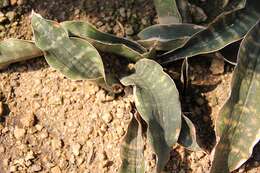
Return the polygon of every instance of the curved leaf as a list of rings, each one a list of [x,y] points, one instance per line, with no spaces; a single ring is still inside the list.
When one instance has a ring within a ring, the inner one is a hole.
[[[183,114],[181,130],[180,135],[178,139],[178,143],[187,149],[193,151],[202,151],[202,150],[197,143],[196,132],[196,130],[193,124],[189,118],[184,115]]]
[[[91,44],[99,50],[104,52],[111,53],[125,57],[132,61],[136,62],[144,56],[143,54],[146,53],[146,49],[137,43],[126,39],[117,37],[110,34],[103,33],[98,30],[92,25],[86,22],[78,21],[68,21],[61,23],[61,24],[69,34],[71,36],[75,36],[83,38],[90,42]]]
[[[227,101],[221,110],[218,118],[216,124],[217,135],[220,139],[215,149],[214,161],[211,169],[211,173],[223,173],[235,170],[243,164],[250,156],[254,146],[260,139],[260,109],[259,105],[260,99],[260,83],[259,85],[260,77],[260,20],[255,27],[247,34],[240,47],[238,58],[238,64],[235,70],[232,83],[231,94]]]
[[[122,164],[119,172],[122,173],[144,173],[144,143],[142,135],[143,134],[142,130],[142,126],[140,120],[134,115],[131,120],[126,134],[121,148],[121,152]]]
[[[35,42],[36,46],[40,48],[44,53],[46,59],[51,66],[57,69],[65,75],[72,79],[96,79],[104,77],[104,69],[102,61],[100,56],[94,47],[86,41],[81,39],[74,38],[70,38],[65,30],[57,23],[53,21],[47,20],[42,18],[39,14],[33,13],[32,16],[32,27],[34,32]]]
[[[171,50],[175,50],[183,46],[191,36],[200,31],[201,31],[206,28],[201,26],[190,24],[174,24],[166,25],[157,24],[159,25],[154,25],[147,28],[142,31],[138,34],[138,36],[141,40],[137,41],[145,47],[152,47],[152,45],[155,45],[157,50],[167,51]]]
[[[182,18],[182,22],[185,23],[191,23],[192,19],[191,18],[191,13],[189,8],[189,4],[188,0],[177,0],[176,2],[180,13]]]
[[[4,40],[0,42],[0,69],[4,68],[13,63],[22,61],[41,56],[43,55],[43,53],[40,49],[36,47],[34,43],[30,41],[15,39],[11,38],[11,39]]]
[[[180,13],[179,13],[177,5],[175,0],[154,0],[155,7],[159,18],[159,23],[162,24],[178,23],[182,23],[182,19]]]
[[[126,86],[130,85],[134,85],[134,91],[135,103],[138,111],[143,119],[144,119],[148,126],[148,139],[153,149],[157,156],[157,172],[162,171],[169,158],[171,149],[176,143],[178,139],[180,131],[181,125],[181,108],[179,100],[179,94],[173,80],[165,73],[160,65],[154,61],[147,59],[142,59],[136,63],[135,68],[135,73],[129,76],[122,79],[121,82]]]
[[[159,56],[159,61],[164,64],[188,57],[195,56],[201,54],[205,54],[217,51],[232,43],[237,41],[244,37],[250,28],[255,25],[255,24],[260,17],[260,1],[248,0],[245,8],[243,9],[225,13],[219,17],[209,25],[207,29],[199,32],[189,39],[187,43],[181,48],[174,51],[171,51]]]

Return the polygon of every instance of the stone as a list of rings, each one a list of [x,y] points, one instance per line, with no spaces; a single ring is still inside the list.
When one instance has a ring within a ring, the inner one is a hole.
[[[62,146],[62,141],[59,139],[54,139],[51,141],[51,145],[53,149],[60,149]]]
[[[31,127],[35,125],[36,118],[34,114],[32,113],[30,113],[26,115],[20,119],[21,124],[22,122],[23,127]]]
[[[224,73],[224,68],[225,64],[224,59],[220,58],[213,58],[211,62],[210,71],[211,71],[213,75],[222,74]]]
[[[59,166],[54,166],[56,167],[51,168],[51,173],[61,173],[61,170]]]
[[[0,154],[5,152],[5,147],[2,145],[0,145]]]
[[[14,136],[16,139],[20,139],[24,137],[26,132],[26,130],[21,128],[16,127],[14,130]]]
[[[106,123],[110,123],[113,119],[113,117],[111,113],[110,112],[106,112],[102,114],[102,120]]]
[[[71,150],[74,155],[77,156],[80,154],[81,145],[79,143],[75,143],[71,145]]]
[[[17,0],[10,0],[10,3],[12,6],[17,4]]]
[[[31,172],[38,172],[42,170],[42,169],[41,165],[35,164],[36,165],[32,165],[30,169]]]
[[[134,34],[134,30],[132,26],[128,26],[127,28],[126,26],[126,34],[129,35],[133,35]]]
[[[12,20],[13,22],[16,16],[16,12],[12,11],[10,11],[5,14],[5,15],[9,20],[10,21],[12,22]]]

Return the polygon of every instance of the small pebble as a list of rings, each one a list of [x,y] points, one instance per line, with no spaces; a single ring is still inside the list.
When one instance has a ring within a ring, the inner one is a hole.
[[[106,112],[102,114],[102,118],[104,122],[109,123],[113,120],[113,117],[111,113],[110,112]]]
[[[61,173],[61,170],[59,166],[54,166],[56,167],[51,168],[51,173]]]
[[[21,118],[21,120],[20,120],[24,128],[25,127],[32,127],[35,123],[36,119],[34,114],[33,113],[29,113],[31,114],[28,114]]]
[[[72,145],[71,148],[72,153],[76,156],[78,156],[80,152],[81,146],[79,143],[76,143]]]
[[[38,172],[42,170],[42,169],[41,165],[39,165],[35,164],[34,166],[33,164],[30,170],[33,172]]]
[[[26,130],[21,128],[16,127],[14,130],[14,135],[16,139],[20,139],[24,137],[26,132]]]

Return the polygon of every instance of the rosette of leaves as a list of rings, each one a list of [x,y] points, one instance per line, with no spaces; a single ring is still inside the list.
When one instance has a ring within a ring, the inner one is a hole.
[[[240,49],[238,65],[234,73],[231,96],[223,108],[216,124],[217,134],[220,139],[217,146],[211,171],[215,173],[220,169],[224,173],[237,168],[250,156],[253,146],[259,139],[259,126],[252,124],[259,121],[258,115],[259,111],[256,105],[257,95],[251,94],[258,91],[258,80],[259,32],[260,2],[255,0],[229,0],[205,1],[202,6],[196,1],[154,0],[160,23],[145,29],[138,34],[139,40],[135,41],[101,32],[92,25],[84,21],[67,21],[60,23],[45,19],[36,13],[32,13],[32,27],[34,35],[34,42],[30,41],[10,39],[0,42],[0,68],[6,67],[12,63],[36,57],[43,56],[51,67],[55,68],[67,77],[73,80],[90,80],[95,81],[109,91],[114,91],[114,87],[119,81],[124,85],[133,87],[135,104],[137,113],[133,116],[124,139],[121,152],[122,160],[120,172],[125,173],[141,173],[145,171],[143,148],[145,137],[156,155],[156,167],[155,172],[162,172],[169,158],[172,147],[178,144],[195,151],[201,150],[196,141],[196,131],[191,120],[183,115],[180,107],[179,94],[174,82],[161,66],[178,60],[185,59],[199,55],[205,55],[216,52],[230,44],[244,39],[240,45]],[[112,74],[106,73],[100,52],[112,53],[121,58],[126,58],[129,62],[136,63],[132,74],[119,79]],[[209,22],[201,26],[194,23],[180,23],[184,21],[191,21],[192,16],[191,5],[198,5],[202,9],[211,8]],[[239,143],[245,135],[249,138],[246,143]],[[242,147],[247,147],[246,152],[238,153],[237,151],[246,149]],[[184,67],[188,68],[187,60]],[[243,128],[243,132],[236,130]],[[241,157],[236,156],[241,153]]]

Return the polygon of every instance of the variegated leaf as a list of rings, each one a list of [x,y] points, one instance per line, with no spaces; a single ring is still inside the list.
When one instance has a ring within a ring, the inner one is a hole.
[[[189,39],[187,43],[181,48],[173,51],[168,52],[158,57],[160,62],[164,64],[188,57],[197,56],[195,55],[205,54],[217,51],[232,43],[237,41],[243,38],[248,31],[257,21],[260,17],[260,1],[248,0],[245,8],[231,12],[225,13],[217,18],[214,22],[210,24],[206,30],[199,32]]]
[[[30,41],[14,39],[11,38],[11,39],[4,40],[0,42],[0,69],[4,68],[13,63],[22,61],[41,56],[43,55],[43,53],[40,49],[36,47],[34,43]]]
[[[238,63],[234,72],[231,90],[231,93],[227,101],[221,110],[218,118],[216,124],[217,135],[220,139],[215,149],[215,153],[211,171],[211,173],[227,173],[236,169],[242,165],[251,155],[254,146],[260,139],[260,108],[259,104],[260,100],[260,32],[260,20],[249,32],[241,43],[238,58]]]
[[[110,34],[104,33],[98,30],[92,25],[86,22],[78,21],[67,21],[60,24],[67,30],[70,36],[75,36],[83,38],[87,40],[88,41],[99,50],[104,52],[111,53],[125,57],[132,61],[136,62],[140,59],[145,57],[146,49],[137,43],[126,39],[117,37]]]
[[[180,133],[181,123],[181,108],[179,100],[179,94],[173,80],[164,72],[162,68],[159,64],[152,60],[146,59],[142,59],[137,62],[135,66],[135,73],[129,76],[122,79],[121,82],[126,86],[130,85],[134,85],[134,93],[135,103],[138,111],[143,119],[144,119],[148,126],[148,140],[157,156],[157,166],[156,168],[157,172],[161,172],[163,169],[169,158],[171,149],[176,143],[178,139]]]
[[[65,30],[61,27],[59,23],[42,18],[39,14],[33,13],[32,16],[32,26],[34,34],[36,46],[40,48],[44,52],[47,62],[53,67],[68,77],[75,80],[82,79],[94,79],[105,78],[104,69],[101,57],[95,48],[89,43],[85,40],[78,38],[70,38]]]
[[[198,32],[203,30],[205,28],[201,26],[190,24],[172,24],[166,25],[157,24],[159,25],[154,25],[147,28],[142,31],[138,34],[138,36],[141,40],[137,41],[145,47],[150,47],[155,44],[156,49],[159,50],[165,51],[174,50],[183,46],[191,36]]]
[[[122,162],[119,173],[144,173],[144,145],[143,136],[142,125],[138,116],[134,115],[133,116],[128,127],[127,132],[124,138],[124,140],[121,147],[121,154]]]
[[[177,5],[178,8],[182,18],[182,22],[185,23],[190,23],[192,22],[190,9],[189,8],[189,4],[188,0],[178,0],[176,1]]]
[[[182,23],[182,19],[180,13],[179,13],[177,5],[175,0],[154,0],[155,7],[159,18],[159,23],[162,24],[180,23]]]

